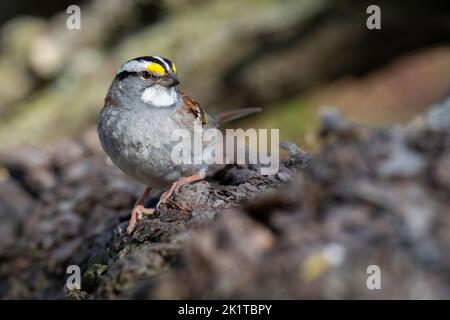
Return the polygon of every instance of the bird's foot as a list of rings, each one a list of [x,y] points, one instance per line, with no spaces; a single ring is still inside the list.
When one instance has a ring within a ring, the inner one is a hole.
[[[130,234],[132,233],[134,229],[137,222],[141,219],[142,219],[143,215],[149,215],[153,214],[155,209],[151,208],[145,208],[142,204],[138,204],[134,206],[134,207],[131,214],[131,218],[128,225],[127,229],[127,233]]]
[[[179,190],[183,185],[191,183],[205,178],[205,174],[204,172],[200,172],[198,173],[188,177],[184,177],[174,182],[168,191],[164,192],[161,196],[159,201],[155,209],[159,209],[160,205],[166,203],[173,194],[179,191]]]
[[[178,181],[175,181],[177,182],[173,183],[170,189],[162,194],[158,203],[156,207],[156,209],[159,209],[160,205],[163,204],[167,203],[170,198],[174,193],[179,191],[179,189],[184,183],[182,184],[178,183],[182,180]]]

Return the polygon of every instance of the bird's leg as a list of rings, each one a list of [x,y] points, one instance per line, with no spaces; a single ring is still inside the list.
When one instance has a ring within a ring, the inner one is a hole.
[[[183,177],[173,183],[169,190],[163,193],[156,207],[157,209],[162,204],[167,202],[167,200],[174,194],[172,193],[178,192],[181,186],[197,181],[204,179],[206,176],[205,172],[202,171],[200,172],[188,177]]]
[[[145,200],[151,192],[151,188],[147,187],[146,188],[142,194],[136,202],[132,210],[131,217],[127,229],[128,234],[132,233],[137,222],[139,220],[142,218],[143,214],[151,214],[153,213],[155,209],[151,208],[145,208],[144,205]]]

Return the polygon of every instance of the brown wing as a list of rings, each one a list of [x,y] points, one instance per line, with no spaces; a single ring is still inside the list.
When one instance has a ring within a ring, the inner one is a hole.
[[[207,124],[208,120],[207,114],[205,112],[198,102],[191,97],[185,94],[184,92],[180,91],[180,93],[182,97],[183,103],[183,107],[184,111],[192,114],[197,119],[202,123],[202,126],[205,126]]]
[[[207,124],[211,127],[217,127],[225,123],[230,122],[255,113],[261,112],[262,108],[257,107],[236,109],[219,113],[209,119],[206,113],[197,101],[180,90],[178,90],[182,97],[183,103],[182,111],[186,112],[193,115],[196,119],[200,120],[203,127]]]

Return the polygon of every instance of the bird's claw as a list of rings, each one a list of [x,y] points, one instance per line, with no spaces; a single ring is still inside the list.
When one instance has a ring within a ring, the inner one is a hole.
[[[170,192],[166,191],[168,192],[164,192],[161,196],[160,199],[157,204],[156,207],[157,210],[159,210],[160,205],[166,203],[169,199],[171,195],[172,194],[167,194]]]
[[[156,207],[156,209],[159,209],[160,205],[166,203],[174,193],[178,192],[181,186],[182,185],[176,182],[175,182],[168,191],[164,192],[161,196],[159,201]]]
[[[155,209],[151,208],[145,208],[143,205],[139,204],[134,207],[131,214],[131,218],[128,225],[127,229],[127,233],[130,234],[133,232],[136,224],[141,218],[142,220],[143,215],[150,215],[154,213]]]

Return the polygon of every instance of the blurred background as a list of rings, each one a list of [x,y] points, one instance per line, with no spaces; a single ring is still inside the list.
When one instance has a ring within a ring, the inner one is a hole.
[[[168,57],[176,63],[182,82],[181,87],[204,105],[209,112],[231,108],[262,106],[267,111],[239,125],[266,128],[281,128],[281,138],[300,142],[306,149],[315,147],[313,132],[317,124],[317,110],[323,106],[338,107],[349,119],[369,124],[405,123],[431,103],[441,99],[450,91],[450,7],[447,1],[377,1],[381,8],[381,30],[368,30],[366,26],[368,1],[336,0],[213,0],[172,0],[160,1],[142,0],[122,1],[88,0],[79,2],[81,10],[81,30],[69,30],[66,26],[66,9],[73,1],[48,1],[41,3],[29,0],[4,0],[0,7],[0,151],[25,144],[39,145],[67,136],[79,135],[95,124],[107,89],[118,68],[125,60],[144,55],[159,55]]]

